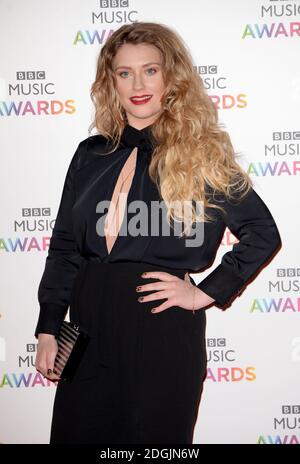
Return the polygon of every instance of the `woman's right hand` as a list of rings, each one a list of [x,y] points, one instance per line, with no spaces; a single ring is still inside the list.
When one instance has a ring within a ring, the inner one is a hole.
[[[58,350],[58,345],[55,336],[50,334],[42,333],[38,333],[38,342],[37,353],[35,361],[35,367],[37,371],[41,372],[44,376],[51,380],[55,381],[60,379],[60,377],[53,373],[54,363],[55,358]],[[49,368],[52,372],[50,374]]]

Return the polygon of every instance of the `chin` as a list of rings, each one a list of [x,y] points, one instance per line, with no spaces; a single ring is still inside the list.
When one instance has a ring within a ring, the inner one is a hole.
[[[147,109],[146,111],[146,108],[137,108],[137,110],[132,112],[132,114],[139,116],[149,117],[154,116],[160,112],[161,110],[161,108]]]

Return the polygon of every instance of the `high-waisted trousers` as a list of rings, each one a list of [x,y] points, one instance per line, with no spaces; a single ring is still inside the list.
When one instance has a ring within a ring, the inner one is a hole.
[[[58,380],[55,393],[51,429],[50,444],[192,444],[194,428],[197,418],[206,373],[207,359],[205,339],[206,315],[204,309],[187,310],[179,306],[172,306],[158,313],[151,313],[151,309],[165,302],[166,298],[140,303],[138,297],[153,294],[155,290],[138,292],[135,287],[159,281],[158,277],[144,278],[140,275],[145,271],[162,271],[183,279],[186,271],[140,262],[130,262],[102,263],[85,259],[76,276],[71,296],[69,320],[78,324],[89,333],[91,339],[72,382]]]

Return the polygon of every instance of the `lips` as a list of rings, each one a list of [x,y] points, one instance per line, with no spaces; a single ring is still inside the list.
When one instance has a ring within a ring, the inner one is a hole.
[[[152,95],[144,95],[140,96],[134,96],[129,99],[135,104],[142,104],[148,102],[152,97]]]

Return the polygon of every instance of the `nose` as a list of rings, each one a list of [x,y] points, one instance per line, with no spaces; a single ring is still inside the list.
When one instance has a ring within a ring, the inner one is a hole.
[[[142,75],[138,73],[137,72],[134,76],[133,83],[133,89],[140,89],[144,88],[144,83]]]

